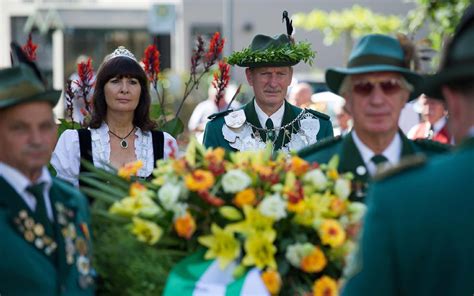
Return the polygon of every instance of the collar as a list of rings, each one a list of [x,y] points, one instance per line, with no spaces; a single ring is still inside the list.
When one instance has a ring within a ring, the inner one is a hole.
[[[275,128],[277,128],[281,127],[281,125],[285,109],[285,102],[283,102],[282,106],[275,112],[270,116],[267,115],[258,105],[256,100],[254,100],[255,111],[256,111],[259,121],[262,127],[265,127],[266,119],[271,118],[273,122]]]
[[[15,168],[8,165],[0,161],[0,174],[21,196],[23,192],[25,192],[27,187],[34,184],[30,180],[19,171]],[[46,167],[43,167],[41,174],[39,178],[36,183],[45,182],[45,190],[49,191],[49,189],[52,185],[52,179]]]
[[[355,130],[351,134],[354,142],[359,151],[362,158],[367,168],[372,175],[375,173],[376,169],[375,165],[372,163],[371,159],[375,154],[368,146],[364,144],[358,136]],[[390,144],[387,147],[381,154],[385,156],[388,160],[391,165],[397,164],[400,160],[402,148],[402,140],[399,133],[396,133]]]
[[[446,124],[447,123],[447,119],[446,116],[444,116],[441,118],[433,124],[433,129],[434,133],[438,133]]]

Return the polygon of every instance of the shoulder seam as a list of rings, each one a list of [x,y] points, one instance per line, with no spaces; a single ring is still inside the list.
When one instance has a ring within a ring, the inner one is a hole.
[[[315,110],[307,108],[304,109],[311,113],[312,113],[318,117],[318,118],[326,120],[330,120],[330,116],[328,115]]]

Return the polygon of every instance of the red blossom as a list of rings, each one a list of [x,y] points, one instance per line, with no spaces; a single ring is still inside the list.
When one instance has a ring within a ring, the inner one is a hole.
[[[225,62],[227,61],[223,60],[220,60],[218,64],[218,71],[214,72],[214,79],[212,83],[212,84],[217,91],[215,102],[218,107],[221,99],[223,99],[225,90],[229,82],[230,78],[230,65]]]
[[[201,199],[207,203],[214,206],[219,207],[225,204],[225,201],[222,199],[218,197],[213,195],[207,191],[201,190],[203,191],[198,191],[198,194]]]
[[[198,36],[197,39],[197,48],[193,50],[193,54],[191,58],[191,76],[192,76],[194,80],[197,72],[197,68],[203,56],[204,50],[204,41],[202,37],[203,36]]]
[[[90,56],[87,61],[78,63],[77,67],[77,71],[79,78],[73,82],[78,86],[78,97],[83,99],[85,105],[86,111],[90,113],[92,104],[88,99],[92,89],[94,85],[93,78],[94,80],[94,71],[92,67],[92,62]]]
[[[169,148],[170,149],[169,158],[174,158],[172,159],[176,158],[176,149],[174,145],[173,146],[173,142],[170,138],[167,142],[167,145]]]
[[[149,45],[145,50],[143,59],[142,60],[144,67],[148,80],[154,84],[156,84],[158,79],[158,75],[160,72],[160,63],[159,56],[160,58],[160,53],[157,48],[156,45],[152,44],[154,45]]]
[[[220,37],[220,33],[219,32],[215,32],[209,43],[209,48],[205,56],[206,58],[206,68],[210,68],[215,62],[219,57],[222,52],[225,43],[225,39],[221,39]]]
[[[36,55],[36,51],[38,47],[38,45],[33,42],[32,40],[32,36],[31,32],[28,36],[28,39],[26,44],[22,46],[22,49],[25,54],[30,61],[32,62],[36,61],[37,56]]]
[[[288,201],[293,204],[295,204],[302,200],[304,196],[303,188],[301,184],[301,181],[297,180],[296,182],[295,180],[295,187],[292,191],[288,192]]]

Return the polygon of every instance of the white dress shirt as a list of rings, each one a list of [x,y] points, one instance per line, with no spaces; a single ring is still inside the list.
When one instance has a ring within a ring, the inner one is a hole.
[[[79,185],[78,176],[80,172],[80,154],[79,137],[76,130],[66,130],[61,135],[53,152],[51,162],[57,173],[57,177],[67,181],[77,186]],[[107,169],[110,164],[110,143],[109,128],[105,122],[97,129],[90,129],[91,133],[92,155],[94,166],[100,168]],[[138,172],[138,177],[148,177],[152,172],[154,168],[153,142],[151,132],[142,132],[140,128],[137,128],[135,134],[137,137],[135,141],[135,153],[136,159],[143,161],[143,166]],[[176,140],[169,134],[164,131],[164,159],[167,159],[173,150],[178,153],[178,146]]]
[[[256,111],[259,121],[262,127],[265,128],[267,119],[269,118],[273,121],[274,128],[280,128],[281,126],[284,113],[285,109],[285,103],[283,103],[281,107],[269,117],[258,105],[255,99],[254,101],[255,111]]]
[[[26,188],[34,184],[25,176],[19,171],[15,168],[8,165],[0,161],[0,176],[4,178],[13,188],[24,201],[30,209],[31,211],[35,212],[37,202],[35,196],[26,190]],[[43,191],[48,218],[53,222],[53,215],[50,198],[49,192],[52,185],[52,179],[46,167],[43,167],[41,174],[35,184],[41,183],[45,184]]]
[[[365,165],[371,176],[375,174],[377,170],[377,166],[370,160],[375,154],[368,146],[364,144],[358,136],[354,129],[351,135],[352,135],[353,140],[361,155]],[[390,165],[395,165],[400,161],[402,149],[402,142],[399,133],[396,133],[396,135],[388,146],[381,154],[386,157]]]

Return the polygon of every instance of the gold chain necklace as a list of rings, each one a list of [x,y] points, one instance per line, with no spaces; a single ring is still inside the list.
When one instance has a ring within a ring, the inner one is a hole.
[[[120,147],[124,149],[128,148],[128,143],[126,139],[128,138],[135,129],[135,125],[130,132],[124,137],[123,138],[119,136],[110,130],[109,129],[109,133],[110,133],[116,137],[121,140],[120,143]]]

